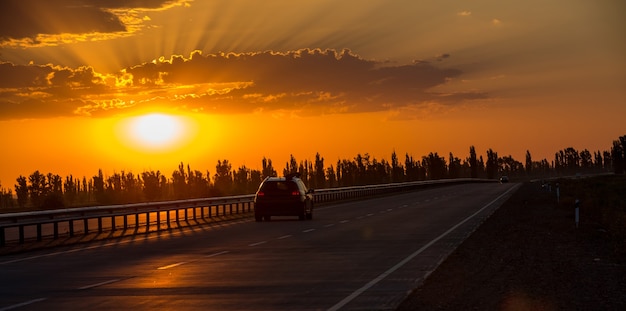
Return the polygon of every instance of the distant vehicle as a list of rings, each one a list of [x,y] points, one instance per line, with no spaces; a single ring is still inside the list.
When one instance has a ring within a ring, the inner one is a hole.
[[[509,182],[509,180],[508,176],[502,176],[501,178],[500,176],[500,181],[501,183],[505,183]]]
[[[261,184],[255,195],[254,204],[254,210],[255,220],[259,222],[263,220],[270,221],[272,216],[298,216],[300,220],[311,220],[313,216],[313,210],[314,206],[313,197],[314,189],[308,189],[303,181],[299,178],[299,174],[291,174],[284,177],[267,177]]]

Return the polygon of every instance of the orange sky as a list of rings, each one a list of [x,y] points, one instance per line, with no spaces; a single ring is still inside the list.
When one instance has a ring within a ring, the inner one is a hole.
[[[527,1],[514,4],[496,0],[460,1],[246,1],[113,1],[103,8],[101,1],[75,0],[46,1],[10,0],[0,3],[0,132],[4,145],[0,161],[0,186],[12,189],[16,178],[36,171],[90,178],[101,168],[105,172],[160,170],[168,177],[182,160],[194,169],[214,174],[217,159],[228,159],[235,168],[244,165],[257,170],[263,157],[271,158],[280,172],[291,154],[299,161],[322,155],[327,166],[361,153],[388,160],[394,149],[403,161],[405,152],[418,158],[431,152],[465,158],[472,144],[482,156],[488,148],[523,162],[528,149],[536,160],[553,158],[554,152],[566,148],[608,150],[613,140],[626,133],[623,120],[626,113],[626,4],[621,0]],[[141,116],[158,114],[155,129]]]

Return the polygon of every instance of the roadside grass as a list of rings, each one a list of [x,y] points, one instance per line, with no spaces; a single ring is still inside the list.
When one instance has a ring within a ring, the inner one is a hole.
[[[626,223],[626,175],[607,175],[586,178],[570,179],[559,179],[558,181],[560,188],[560,199],[558,204],[558,208],[572,210],[572,216],[576,203],[579,199],[580,225],[587,225],[596,226],[598,231],[605,232],[612,241],[615,247],[614,251],[626,255]]]

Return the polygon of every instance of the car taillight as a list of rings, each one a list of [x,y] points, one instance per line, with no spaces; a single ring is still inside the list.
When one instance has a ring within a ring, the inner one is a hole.
[[[258,191],[257,196],[264,196],[265,195],[264,192],[259,192]]]
[[[295,196],[299,196],[300,194],[300,192],[295,190],[293,191],[292,191],[291,195]]]

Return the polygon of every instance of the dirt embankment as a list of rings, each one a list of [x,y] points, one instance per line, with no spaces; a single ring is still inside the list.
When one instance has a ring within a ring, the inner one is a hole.
[[[579,227],[575,227],[574,200],[570,194],[561,192],[561,202],[557,205],[555,192],[548,192],[536,183],[526,183],[471,236],[416,290],[402,303],[398,310],[626,310],[626,243],[624,237],[615,226],[615,220],[608,227],[598,215],[597,208],[606,208],[587,199],[581,203]],[[623,209],[624,195],[619,187],[617,203],[609,208]],[[583,189],[593,189],[584,185]],[[626,224],[621,222],[622,229]]]

